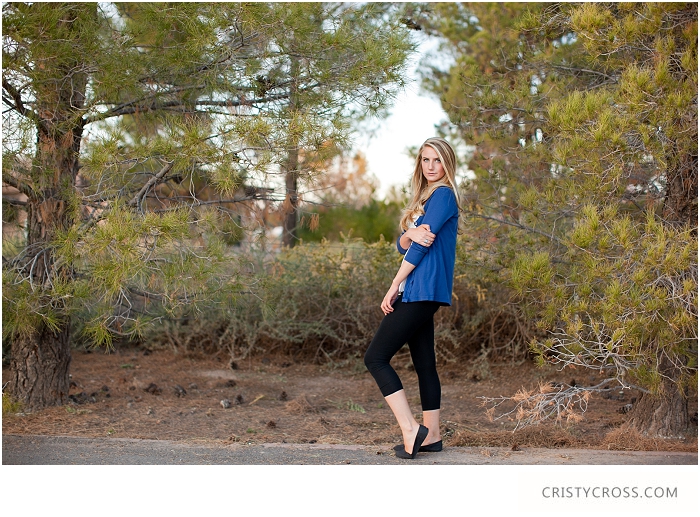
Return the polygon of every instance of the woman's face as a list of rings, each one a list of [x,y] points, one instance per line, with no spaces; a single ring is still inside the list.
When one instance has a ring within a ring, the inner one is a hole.
[[[423,175],[427,180],[429,185],[442,179],[445,175],[443,165],[436,151],[431,147],[426,145],[423,149],[421,156],[422,169]]]

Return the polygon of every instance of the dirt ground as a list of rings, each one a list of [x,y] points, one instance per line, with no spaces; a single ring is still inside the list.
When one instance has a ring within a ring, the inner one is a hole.
[[[2,428],[3,434],[34,434],[67,436],[256,443],[385,444],[400,443],[400,432],[380,392],[359,358],[340,366],[300,364],[287,357],[267,356],[250,358],[230,366],[225,357],[209,358],[123,347],[107,354],[102,351],[73,351],[70,403],[31,414],[3,415]],[[545,423],[513,432],[515,421],[489,419],[479,397],[513,396],[520,388],[534,388],[541,382],[577,383],[582,386],[595,379],[590,371],[541,369],[526,361],[519,365],[509,362],[490,364],[492,376],[479,380],[465,372],[465,365],[449,364],[439,366],[442,384],[442,435],[446,446],[535,447],[697,452],[697,433],[683,440],[650,439],[620,429],[625,420],[624,407],[639,395],[628,390],[605,397],[593,394],[580,422]],[[420,422],[420,410],[416,375],[407,365],[409,356],[400,354],[393,360]],[[697,397],[693,398],[689,407],[697,426]]]

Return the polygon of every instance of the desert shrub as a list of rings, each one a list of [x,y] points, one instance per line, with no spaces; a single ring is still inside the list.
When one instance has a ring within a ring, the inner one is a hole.
[[[252,354],[283,353],[301,360],[338,363],[353,357],[358,358],[363,355],[383,316],[379,305],[403,258],[396,251],[395,244],[382,239],[373,243],[347,238],[342,242],[307,243],[283,251],[263,264],[254,258],[250,262],[260,264],[254,289],[227,307],[181,316],[164,324],[145,338],[150,347],[165,347],[188,353],[227,353],[235,362]],[[508,301],[510,294],[497,280],[484,274],[468,248],[468,236],[461,236],[455,275],[453,306],[440,309],[436,316],[436,352],[440,361],[451,361],[479,359],[478,378],[488,377],[488,359],[523,359],[531,332],[527,321]]]
[[[332,360],[365,350],[382,317],[379,304],[400,262],[400,256],[396,252],[393,244],[381,239],[377,242],[369,244],[360,239],[347,239],[341,243],[324,242],[307,244],[283,251],[269,266],[265,281],[263,301],[267,308],[257,329],[257,339],[266,351],[280,350],[297,356],[319,360]]]
[[[536,331],[532,321],[513,300],[513,292],[503,280],[503,271],[493,267],[487,254],[474,238],[475,228],[470,224],[463,224],[458,240],[453,291],[453,303],[451,307],[439,311],[436,320],[436,343],[439,353],[448,354],[452,358],[484,361],[495,360],[505,360],[520,361],[528,355],[528,344]],[[450,328],[452,332],[444,333],[445,328]]]

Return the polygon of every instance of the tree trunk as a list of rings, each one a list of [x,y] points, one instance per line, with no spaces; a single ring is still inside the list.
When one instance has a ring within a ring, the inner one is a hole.
[[[299,155],[298,142],[296,136],[290,135],[289,149],[287,159],[285,166],[285,177],[286,195],[284,204],[283,245],[292,248],[297,242],[298,196],[298,175]],[[298,58],[292,56],[290,66],[290,74],[291,80],[289,102],[289,108],[290,118],[295,117],[295,112],[299,107],[297,80],[299,71],[299,65]]]
[[[298,150],[294,149],[289,152],[286,169],[285,181],[286,185],[286,197],[284,207],[283,245],[289,247],[293,247],[297,241],[298,188]]]
[[[55,280],[71,282],[72,270],[69,266],[60,266],[56,264],[51,244],[59,232],[68,229],[73,223],[77,214],[71,208],[71,197],[75,195],[76,178],[79,168],[78,160],[84,127],[83,112],[88,77],[79,46],[82,31],[81,20],[96,16],[96,5],[84,4],[67,5],[53,4],[63,15],[56,29],[64,39],[75,43],[75,54],[63,61],[47,61],[43,68],[45,79],[36,88],[35,112],[39,118],[37,122],[37,147],[30,180],[31,192],[27,204],[27,245],[22,263],[17,266],[24,281],[29,283],[31,291],[39,300],[43,317],[50,311],[56,321],[57,329],[50,328],[42,317],[32,330],[13,336],[11,346],[10,391],[29,411],[65,403],[68,395],[69,382],[70,348],[70,310],[65,297],[56,298],[51,295]]]
[[[688,431],[690,423],[686,397],[679,393],[676,386],[672,385],[668,388],[673,391],[656,396],[644,393],[641,398],[634,406],[627,426],[637,431],[641,434],[653,437],[670,438],[683,438]]]
[[[66,308],[60,300],[53,300],[48,292],[52,282],[59,278],[66,280],[72,272],[68,267],[56,267],[52,248],[48,245],[55,236],[58,230],[67,228],[72,220],[66,210],[66,202],[60,199],[50,198],[40,202],[31,199],[28,203],[28,254],[22,267],[34,290],[42,292],[40,296],[43,305],[54,310],[58,318],[57,330],[51,329],[42,321],[27,334],[23,334],[13,337],[11,345],[10,376],[10,393],[21,402],[27,410],[36,410],[48,406],[65,404],[69,389],[69,366],[71,361],[70,338],[71,321]]]
[[[11,345],[12,349],[10,365],[10,377],[9,391],[22,401],[25,410],[31,411],[54,405],[66,404],[69,391],[69,366],[71,361],[70,344],[70,322],[64,322],[60,327],[60,331],[56,334],[43,324],[39,329],[26,338],[14,340]]]
[[[660,362],[659,368],[664,376],[658,394],[643,394],[638,402],[634,404],[633,408],[626,426],[646,436],[665,438],[683,438],[689,429],[690,425],[687,394],[679,390],[679,383],[675,380],[678,376],[678,371],[667,358],[663,357]]]
[[[691,228],[695,228],[694,232],[697,236],[698,208],[698,156],[689,154],[680,156],[676,151],[668,157],[667,184],[663,208],[663,218],[666,223],[674,226],[688,224]]]

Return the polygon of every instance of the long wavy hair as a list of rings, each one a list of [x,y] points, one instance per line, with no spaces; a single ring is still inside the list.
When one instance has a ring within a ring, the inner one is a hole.
[[[447,186],[451,188],[455,196],[458,206],[460,206],[460,198],[456,182],[456,159],[454,150],[446,140],[436,137],[428,138],[421,146],[416,157],[411,183],[413,195],[411,200],[405,209],[400,222],[400,226],[403,231],[407,230],[414,217],[425,214],[424,205],[436,189],[442,186]],[[437,154],[442,164],[445,174],[442,178],[428,186],[428,180],[424,177],[422,169],[422,152],[426,146],[430,146]]]

